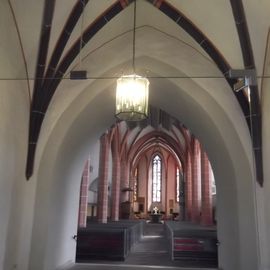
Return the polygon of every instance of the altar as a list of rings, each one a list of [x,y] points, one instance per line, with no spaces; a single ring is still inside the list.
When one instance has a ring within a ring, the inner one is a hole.
[[[150,214],[150,219],[151,217],[150,222],[153,223],[161,223],[161,220],[162,214]]]
[[[154,206],[153,211],[150,215],[150,222],[153,223],[161,223],[161,219],[162,215],[157,207],[155,207]]]

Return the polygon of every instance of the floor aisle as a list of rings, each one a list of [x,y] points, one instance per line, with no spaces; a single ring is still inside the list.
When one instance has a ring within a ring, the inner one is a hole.
[[[162,266],[175,265],[171,261],[169,252],[168,251],[168,242],[164,235],[164,224],[147,224],[145,227],[144,235],[140,242],[135,245],[132,251],[126,259],[125,263],[129,264],[140,265],[157,265]]]

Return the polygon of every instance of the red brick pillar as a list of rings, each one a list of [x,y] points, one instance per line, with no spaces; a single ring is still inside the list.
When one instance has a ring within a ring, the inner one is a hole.
[[[127,159],[122,159],[121,162],[121,202],[124,202],[129,201],[129,192],[122,192],[123,189],[128,188],[130,183],[129,182],[130,172],[129,162],[125,160]]]
[[[212,180],[213,182],[212,175],[213,177],[211,166],[206,153],[202,150],[201,157],[201,167],[202,187],[202,197],[201,218],[201,224],[204,225],[211,225],[213,224],[212,201]]]
[[[120,193],[120,158],[118,148],[118,142],[116,136],[112,144],[113,148],[112,155],[113,164],[112,175],[112,188],[111,201],[112,199],[111,208],[111,217],[113,221],[118,221],[119,219],[119,213]]]
[[[194,138],[193,143],[192,164],[192,213],[191,218],[192,222],[197,223],[201,222],[200,221],[201,201],[201,165],[200,148],[200,144],[198,140]]]
[[[129,192],[129,200],[133,206],[134,200],[134,189],[135,177],[134,172],[132,172],[134,173],[130,172],[129,177],[129,187],[133,190]]]
[[[186,158],[185,177],[185,205],[186,209],[185,213],[186,215],[185,219],[188,221],[192,220],[191,219],[192,207],[192,170],[191,153],[188,151],[186,154]]]
[[[98,197],[97,214],[97,218],[99,223],[107,223],[108,203],[108,177],[109,155],[109,141],[108,134],[103,134],[100,139],[100,151],[99,170],[98,191]]]
[[[88,159],[85,164],[81,182],[80,193],[79,213],[78,227],[86,227],[87,223],[87,216],[88,198],[88,189],[90,178],[89,165],[90,167],[90,159]]]

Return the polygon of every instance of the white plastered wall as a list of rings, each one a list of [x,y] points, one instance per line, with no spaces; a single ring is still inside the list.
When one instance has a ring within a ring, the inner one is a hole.
[[[17,33],[9,7],[8,1],[0,1],[0,31],[1,35],[0,48],[0,152],[0,270],[18,269],[20,265],[27,264],[29,256],[29,249],[31,238],[31,226],[32,222],[31,209],[33,205],[34,184],[26,181],[25,176],[25,169],[27,149],[29,114],[30,103],[27,82],[26,80],[17,80],[20,78],[26,78],[22,53]]]
[[[2,81],[0,84],[0,170],[1,174],[0,185],[0,233],[1,237],[0,246],[0,269],[12,269],[5,266],[9,263],[13,265],[17,265],[19,260],[24,258],[18,258],[17,256],[22,250],[20,243],[21,238],[25,240],[25,245],[27,245],[27,240],[18,228],[19,225],[22,229],[26,225],[23,218],[23,213],[28,202],[26,197],[24,197],[24,193],[30,195],[31,189],[24,176],[27,146],[27,130],[29,103],[27,99],[27,93],[25,85],[21,85],[16,82],[10,82]]]

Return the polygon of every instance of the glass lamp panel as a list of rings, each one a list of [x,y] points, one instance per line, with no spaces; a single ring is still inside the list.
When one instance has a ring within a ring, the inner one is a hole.
[[[117,80],[116,99],[116,117],[121,120],[136,121],[141,120],[146,118],[148,114],[148,106],[149,86],[149,82],[147,79],[134,74],[135,75],[131,75],[123,76]]]

